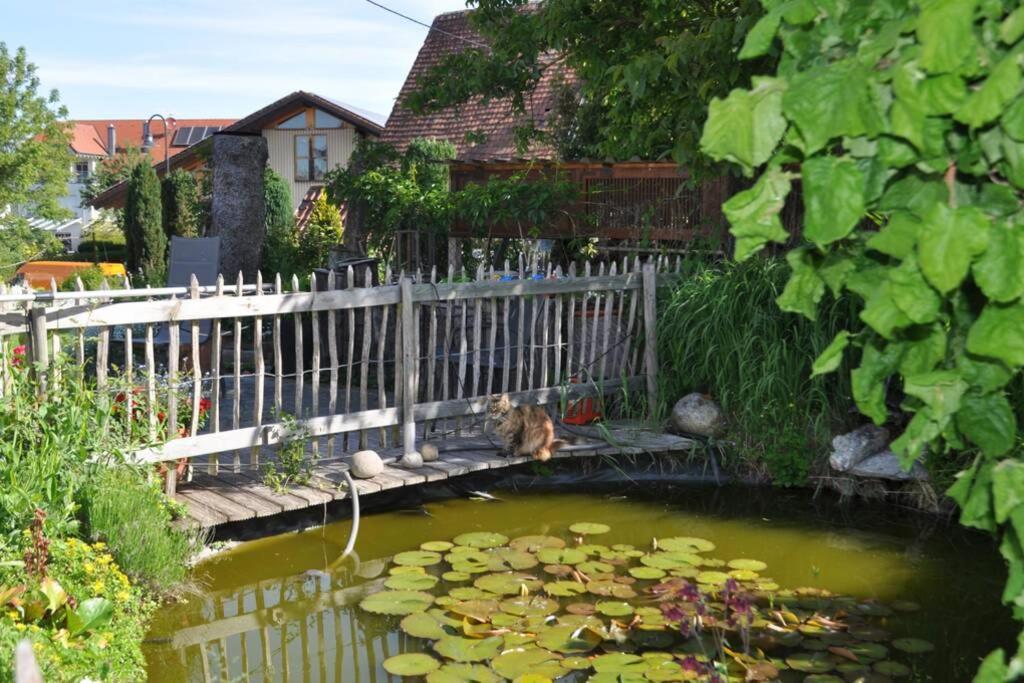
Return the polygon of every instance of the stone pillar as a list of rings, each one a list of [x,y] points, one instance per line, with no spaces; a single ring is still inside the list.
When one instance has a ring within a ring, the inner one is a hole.
[[[263,175],[268,157],[267,141],[259,135],[214,134],[212,141],[212,191],[210,236],[221,236],[220,271],[228,282],[234,282],[238,272],[242,272],[246,282],[254,282],[259,269],[265,237],[265,215]]]

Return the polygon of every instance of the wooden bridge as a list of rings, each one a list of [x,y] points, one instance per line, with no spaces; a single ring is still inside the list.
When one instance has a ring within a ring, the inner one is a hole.
[[[526,266],[485,271],[392,277],[391,273],[313,273],[308,291],[294,277],[287,293],[279,277],[270,285],[241,281],[183,288],[106,290],[0,295],[0,356],[6,357],[14,345],[25,343],[45,383],[62,382],[55,356],[64,355],[93,374],[100,394],[132,429],[134,460],[159,465],[166,471],[167,492],[188,505],[190,517],[203,528],[322,505],[348,496],[343,477],[353,451],[371,447],[385,457],[400,457],[413,467],[388,466],[379,476],[356,482],[362,495],[523,463],[526,459],[502,457],[479,430],[489,395],[507,392],[515,403],[548,404],[561,416],[589,401],[605,416],[644,414],[657,403],[656,294],[659,283],[678,275],[681,262],[625,260],[562,270]],[[687,440],[636,430],[604,440],[596,437],[561,454],[563,458],[688,448]],[[311,482],[276,493],[263,484],[262,469],[276,467],[278,449],[300,440],[308,444],[308,455],[317,461]],[[449,451],[433,463],[416,463],[417,444],[428,440]],[[8,390],[10,366],[0,362],[0,391]],[[187,462],[192,476],[179,484],[176,463]]]

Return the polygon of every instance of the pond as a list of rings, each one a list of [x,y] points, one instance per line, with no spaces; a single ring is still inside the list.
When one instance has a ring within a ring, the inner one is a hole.
[[[162,610],[152,626],[147,651],[151,681],[399,681],[384,669],[384,661],[400,653],[429,651],[429,641],[406,634],[399,627],[402,617],[370,614],[358,604],[388,578],[393,556],[432,541],[448,541],[466,532],[493,531],[510,539],[534,534],[563,538],[571,549],[579,542],[568,527],[582,521],[610,526],[609,532],[584,538],[585,544],[628,545],[651,554],[653,540],[683,537],[707,539],[714,550],[696,549],[714,565],[714,559],[754,558],[766,564],[757,586],[787,594],[787,589],[823,589],[843,599],[840,612],[813,609],[819,591],[806,591],[794,598],[793,612],[841,619],[865,605],[886,646],[900,680],[969,681],[981,657],[994,647],[1011,645],[1017,629],[998,600],[1006,574],[991,539],[934,518],[882,505],[840,505],[826,495],[813,499],[808,492],[666,483],[563,483],[552,489],[550,480],[546,489],[487,489],[500,501],[429,494],[409,510],[364,514],[355,558],[335,563],[351,528],[347,520],[316,529],[243,543],[196,567],[196,592]],[[891,645],[902,637],[934,644],[934,650],[913,655]],[[659,580],[636,581],[637,604],[652,604],[643,587],[658,584]],[[466,583],[441,582],[430,592],[440,595]],[[542,563],[523,572],[551,582]],[[803,681],[808,674],[783,670],[782,680]],[[832,645],[858,651],[844,633]],[[842,662],[847,655],[833,648],[820,655]],[[592,672],[577,671],[565,680],[584,681]],[[449,565],[426,566],[425,573],[441,574]],[[823,642],[803,627],[806,644]],[[599,647],[588,654],[631,647]],[[765,607],[785,610],[785,599]],[[626,676],[594,680],[645,680]],[[843,680],[813,675],[806,680]]]

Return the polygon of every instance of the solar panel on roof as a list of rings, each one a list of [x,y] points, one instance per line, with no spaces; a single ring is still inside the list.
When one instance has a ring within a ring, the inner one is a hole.
[[[189,145],[188,139],[193,130],[193,127],[181,127],[176,130],[171,145],[178,147],[184,147]]]

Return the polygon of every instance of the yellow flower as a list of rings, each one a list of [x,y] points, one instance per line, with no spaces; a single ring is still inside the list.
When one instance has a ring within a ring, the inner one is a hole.
[[[102,554],[98,559],[99,563],[104,566],[111,564],[113,561],[113,557],[108,554]]]
[[[20,618],[20,614],[16,611],[12,610],[7,613],[8,618],[12,620],[13,621],[18,621]]]
[[[95,565],[91,562],[85,562],[82,566],[87,574],[93,574],[95,570]]]
[[[16,623],[15,626],[16,630],[20,631],[24,631],[27,628],[25,624],[21,623]]]
[[[33,643],[33,649],[37,652],[41,652],[43,649],[43,643],[38,641]]]
[[[106,548],[106,544],[102,542],[95,542],[92,547],[96,550],[100,551],[104,550]]]
[[[28,629],[32,632],[40,632],[41,628],[36,624],[30,624]]]
[[[118,601],[125,602],[129,601],[131,598],[131,594],[126,590],[121,590],[116,593],[116,597]]]
[[[105,585],[102,580],[98,580],[93,582],[92,587],[93,591],[98,594],[103,594],[105,589]]]

